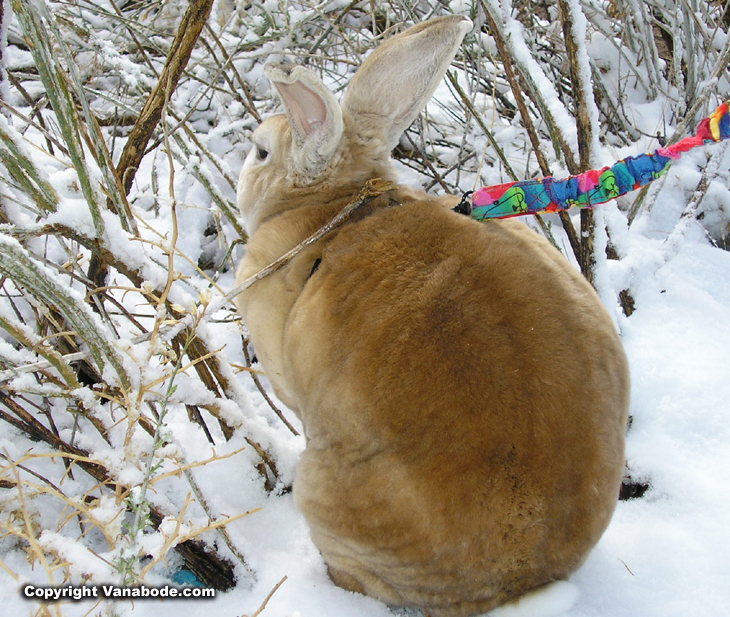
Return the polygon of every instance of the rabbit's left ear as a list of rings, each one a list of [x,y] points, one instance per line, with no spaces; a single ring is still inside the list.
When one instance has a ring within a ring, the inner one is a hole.
[[[334,96],[314,73],[301,66],[285,64],[269,64],[264,67],[264,73],[276,89],[283,104],[292,132],[292,156],[296,171],[309,180],[316,178],[326,165],[338,146],[343,132],[342,112],[338,103]]]

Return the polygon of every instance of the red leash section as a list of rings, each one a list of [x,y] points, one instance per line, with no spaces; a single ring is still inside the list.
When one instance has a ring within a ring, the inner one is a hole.
[[[662,175],[672,161],[688,150],[709,143],[717,142],[730,137],[730,116],[728,109],[729,101],[725,101],[710,116],[701,121],[694,136],[688,137],[670,146],[649,153],[623,159],[611,166],[589,171],[559,180],[551,177],[514,182],[477,189],[471,195],[471,217],[479,221],[492,218],[501,218],[561,211],[575,206],[589,208],[628,193],[650,183]]]

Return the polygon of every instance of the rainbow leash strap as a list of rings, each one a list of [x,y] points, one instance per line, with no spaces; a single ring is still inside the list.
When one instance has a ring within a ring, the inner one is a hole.
[[[654,152],[623,159],[610,166],[557,180],[551,177],[514,182],[477,189],[471,195],[471,217],[480,221],[492,218],[505,218],[524,215],[562,211],[574,206],[589,208],[628,193],[648,184],[662,175],[673,160],[689,149],[727,139],[730,135],[730,116],[728,109],[730,101],[726,101],[709,116],[701,121],[694,136],[688,137],[668,147],[658,149]],[[458,208],[464,204],[468,205],[464,199]]]

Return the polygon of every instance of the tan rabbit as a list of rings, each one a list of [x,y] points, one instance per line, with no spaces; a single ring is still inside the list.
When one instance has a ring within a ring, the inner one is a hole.
[[[394,605],[418,607],[435,617],[463,616],[485,611],[551,581],[566,578],[580,566],[607,526],[617,501],[623,466],[629,383],[625,354],[609,317],[591,287],[546,241],[516,220],[477,223],[421,192],[398,186],[374,200],[348,222],[296,256],[289,265],[253,285],[236,300],[258,356],[278,396],[301,418],[308,441],[294,482],[294,496],[336,584]],[[267,118],[256,131],[239,181],[238,202],[251,238],[237,276],[240,283],[329,222],[371,178],[394,179],[389,154],[403,132],[427,103],[472,23],[464,17],[448,16],[421,23],[386,41],[368,57],[351,81],[341,105],[314,74],[299,66],[272,65],[265,68],[283,103],[286,114]]]

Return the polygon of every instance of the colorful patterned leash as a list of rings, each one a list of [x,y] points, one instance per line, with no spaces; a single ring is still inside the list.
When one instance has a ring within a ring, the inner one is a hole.
[[[551,177],[514,182],[482,188],[466,194],[455,210],[480,221],[491,218],[504,218],[561,211],[574,206],[589,208],[633,191],[660,177],[673,160],[689,149],[708,143],[717,142],[730,137],[730,114],[728,110],[729,100],[718,107],[711,115],[700,122],[695,134],[665,148],[660,148],[654,152],[625,158],[610,166],[557,180]],[[471,206],[466,199],[471,195]]]

